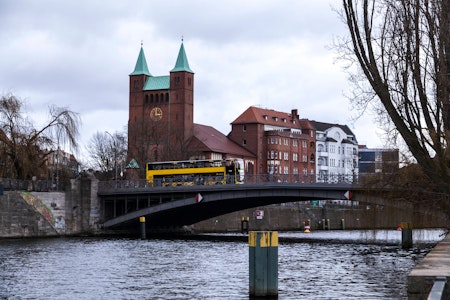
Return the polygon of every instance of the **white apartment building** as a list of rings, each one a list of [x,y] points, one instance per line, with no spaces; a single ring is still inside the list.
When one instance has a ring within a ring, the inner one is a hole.
[[[316,176],[317,182],[338,182],[343,181],[348,182],[352,182],[357,179],[358,173],[358,143],[354,134],[346,125],[333,124],[314,121],[310,121],[316,130]]]

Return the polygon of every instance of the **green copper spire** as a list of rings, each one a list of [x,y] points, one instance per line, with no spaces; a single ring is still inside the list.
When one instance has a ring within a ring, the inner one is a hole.
[[[129,75],[141,75],[143,74],[148,76],[152,76],[148,69],[148,68],[145,56],[142,45],[141,43],[141,48],[139,54],[134,71]]]
[[[186,54],[185,52],[183,43],[182,43],[180,48],[178,56],[175,67],[169,72],[171,72],[186,71],[192,73],[194,72],[190,69]]]

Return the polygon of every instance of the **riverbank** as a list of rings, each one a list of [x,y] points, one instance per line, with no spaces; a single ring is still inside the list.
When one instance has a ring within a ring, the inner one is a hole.
[[[447,283],[450,278],[450,235],[448,235],[434,247],[420,262],[410,273],[408,277],[408,299],[413,300],[426,299],[434,283],[439,276]],[[447,285],[444,291],[444,297],[439,299],[449,299],[450,295],[450,290]]]

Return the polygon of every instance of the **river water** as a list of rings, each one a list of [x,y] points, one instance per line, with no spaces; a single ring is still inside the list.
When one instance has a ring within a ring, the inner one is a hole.
[[[0,299],[248,299],[248,245],[243,235],[205,235],[192,238],[163,239],[95,238],[59,238],[8,240],[0,240]],[[412,250],[400,250],[401,232],[392,231],[324,231],[307,234],[301,232],[291,233],[280,233],[278,252],[279,272],[278,277],[279,299],[407,299],[406,288],[408,272],[430,251],[433,243],[443,239],[445,232],[441,230],[414,231],[413,237],[416,244]]]

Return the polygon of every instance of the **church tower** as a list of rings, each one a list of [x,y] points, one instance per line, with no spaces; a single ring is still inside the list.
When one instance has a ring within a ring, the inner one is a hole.
[[[128,163],[133,162],[129,167],[139,166],[139,178],[143,178],[146,162],[188,159],[186,146],[188,141],[192,138],[194,125],[193,120],[193,108],[194,74],[189,66],[183,43],[182,42],[174,68],[170,71],[170,75],[162,76],[154,76],[149,72],[143,48],[141,47],[134,71],[130,74],[129,99],[128,144]]]
[[[148,69],[147,64],[142,44],[134,70],[129,76],[129,109],[128,132],[128,156],[132,158],[136,159],[139,148],[137,144],[139,140],[139,134],[143,127],[142,123],[144,110],[143,95],[144,84],[146,83],[148,77],[152,76]]]
[[[183,43],[182,43],[180,48],[175,66],[170,72],[170,122],[169,126],[171,126],[171,143],[186,143],[193,135],[193,130],[194,126],[193,119],[193,108],[194,78],[194,74],[189,66]]]

